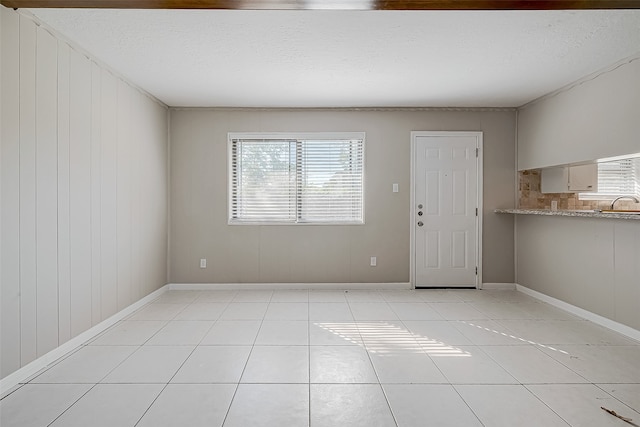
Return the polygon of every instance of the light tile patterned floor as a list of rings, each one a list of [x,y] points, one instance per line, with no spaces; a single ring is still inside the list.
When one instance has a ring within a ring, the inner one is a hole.
[[[640,424],[640,343],[514,291],[432,290],[402,291],[170,291],[56,363],[0,401],[0,423],[1,427],[56,426],[149,426],[330,427],[495,426],[622,426],[626,424],[601,410],[602,405]]]

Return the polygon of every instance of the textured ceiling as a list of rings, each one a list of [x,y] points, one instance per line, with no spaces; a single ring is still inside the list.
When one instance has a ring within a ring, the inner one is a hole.
[[[32,9],[32,13],[134,83],[170,106],[287,107],[512,107],[519,106],[623,59],[640,53],[640,10],[569,11],[296,11]]]

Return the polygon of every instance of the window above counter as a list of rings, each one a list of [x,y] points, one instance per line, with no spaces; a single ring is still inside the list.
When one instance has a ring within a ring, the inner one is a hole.
[[[545,168],[519,171],[519,189],[518,208],[526,209],[589,210],[610,210],[613,201],[620,198],[615,204],[615,209],[626,211],[640,210],[640,205],[634,198],[640,200],[640,153],[633,155],[628,155],[597,160],[590,163],[581,163],[561,165]],[[586,192],[578,188],[586,185],[592,185],[592,191]]]

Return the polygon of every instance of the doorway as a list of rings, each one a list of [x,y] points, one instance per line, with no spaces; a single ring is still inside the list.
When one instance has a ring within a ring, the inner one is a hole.
[[[414,288],[480,288],[481,282],[482,166],[482,132],[439,132],[417,131],[411,133],[412,156],[411,163],[411,280]]]

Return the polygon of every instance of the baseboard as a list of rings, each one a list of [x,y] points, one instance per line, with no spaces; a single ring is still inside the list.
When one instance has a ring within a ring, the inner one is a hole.
[[[40,371],[75,349],[81,346],[121,320],[128,316],[146,304],[152,301],[168,290],[168,285],[166,285],[139,300],[94,326],[26,365],[0,380],[0,396],[3,396],[17,385],[21,384]]]
[[[411,284],[407,282],[400,282],[396,283],[235,283],[231,284],[217,283],[173,283],[168,285],[170,290],[268,290],[407,290],[412,289]]]
[[[516,284],[516,289],[521,292],[575,315],[624,335],[637,341],[640,341],[640,331],[628,326],[573,305],[539,292],[518,284]]]
[[[483,283],[481,289],[486,290],[515,290],[516,288],[516,284],[514,283]]]

